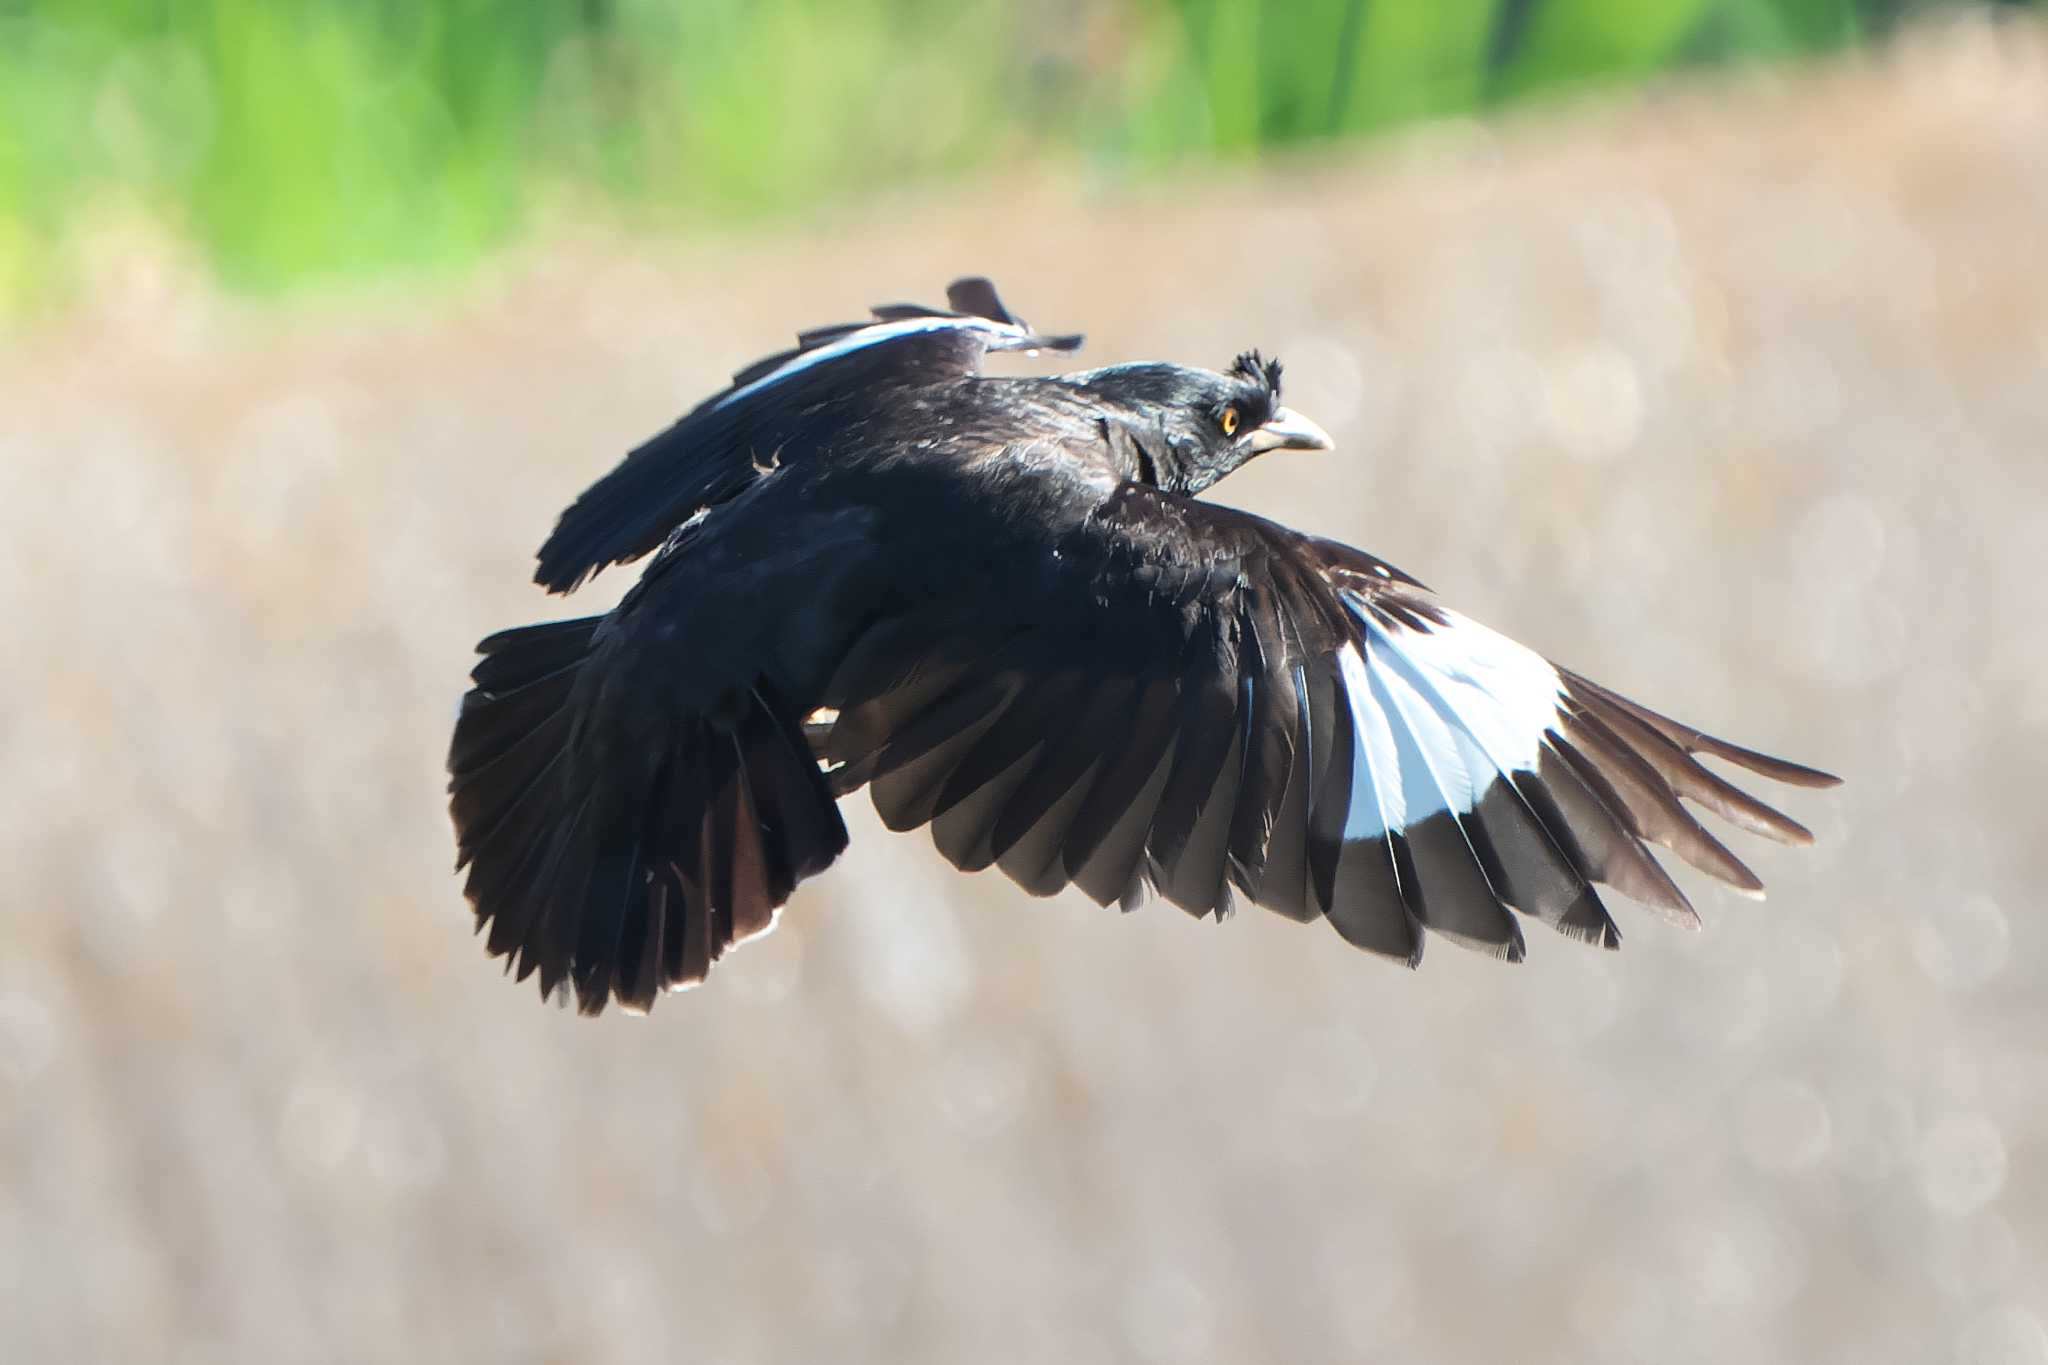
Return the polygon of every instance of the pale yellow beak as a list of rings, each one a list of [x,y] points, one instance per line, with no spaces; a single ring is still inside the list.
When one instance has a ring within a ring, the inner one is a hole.
[[[1334,442],[1326,431],[1310,419],[1285,407],[1276,409],[1268,420],[1253,431],[1248,438],[1251,451],[1256,454],[1278,449],[1309,451],[1326,451],[1334,448]]]

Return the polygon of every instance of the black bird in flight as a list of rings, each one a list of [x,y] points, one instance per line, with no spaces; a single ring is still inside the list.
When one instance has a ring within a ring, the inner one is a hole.
[[[1076,349],[1079,337],[1034,334],[983,279],[950,288],[948,308],[880,306],[871,322],[822,327],[749,368],[582,493],[540,550],[537,583],[567,593],[604,567],[654,554],[640,581],[606,615],[512,629],[484,639],[452,740],[450,799],[467,891],[490,951],[549,995],[568,982],[583,1010],[650,1007],[660,992],[698,983],[729,948],[769,929],[797,883],[827,868],[848,843],[837,799],[864,786],[892,830],[930,824],[938,850],[963,871],[996,866],[1037,896],[1075,885],[1104,906],[1159,895],[1193,914],[1225,916],[1241,898],[1303,922],[1325,917],[1352,944],[1415,966],[1427,932],[1514,961],[1525,951],[1517,914],[1611,948],[1620,938],[1593,885],[1602,882],[1688,926],[1698,917],[1646,843],[1755,896],[1762,883],[1689,812],[1681,798],[1759,835],[1804,845],[1809,831],[1699,764],[1702,753],[1796,787],[1833,786],[1833,776],[1732,745],[1641,707],[1450,610],[1414,579],[1368,554],[1193,497],[1262,452],[1331,448],[1323,430],[1280,404],[1280,365],[1247,352],[1226,372],[1141,362],[1035,379],[982,375],[986,352]]]

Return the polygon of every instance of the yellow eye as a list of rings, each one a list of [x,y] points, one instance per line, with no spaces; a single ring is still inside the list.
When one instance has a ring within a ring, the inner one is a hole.
[[[1240,421],[1239,413],[1235,406],[1228,406],[1222,412],[1219,419],[1222,431],[1226,437],[1234,436]]]

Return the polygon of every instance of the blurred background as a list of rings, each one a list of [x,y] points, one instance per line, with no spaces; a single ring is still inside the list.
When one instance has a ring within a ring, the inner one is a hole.
[[[298,3],[0,0],[0,866],[0,1356],[8,1360],[1387,1361],[2048,1362],[2048,867],[2037,788],[2048,738],[2041,567],[2048,526],[2048,17],[2035,10],[1840,0],[1303,0]],[[567,604],[529,588],[530,556],[559,508],[624,450],[791,332],[986,271],[1035,322],[1090,333],[1089,363],[1151,356],[1212,365],[1253,344],[1287,359],[1290,401],[1338,435],[1334,456],[1255,464],[1216,496],[1388,556],[1473,614],[1663,711],[1847,776],[1842,791],[1784,798],[1820,838],[1809,852],[1741,843],[1773,891],[1760,906],[1689,880],[1708,925],[1688,937],[1620,904],[1621,955],[1534,935],[1520,969],[1437,945],[1411,975],[1273,916],[1197,925],[1165,906],[1126,916],[961,875],[851,801],[852,852],[798,895],[777,932],[647,1018],[577,1019],[501,979],[468,931],[443,804],[441,758],[475,639],[500,626],[604,606],[632,575],[611,573]]]

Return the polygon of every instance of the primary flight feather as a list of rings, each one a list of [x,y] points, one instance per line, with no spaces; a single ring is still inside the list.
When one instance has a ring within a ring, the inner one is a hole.
[[[1683,803],[1784,843],[1809,843],[1807,830],[1702,765],[1701,753],[1795,787],[1833,786],[1831,776],[1721,741],[1641,707],[1444,607],[1420,584],[1377,558],[1192,496],[1262,452],[1329,449],[1327,434],[1280,403],[1281,367],[1250,352],[1222,372],[1146,362],[1033,379],[983,375],[988,351],[1075,350],[1080,338],[1033,333],[983,279],[954,283],[947,308],[881,306],[871,322],[822,327],[746,370],[578,497],[539,552],[538,583],[566,593],[605,567],[654,554],[641,579],[609,614],[506,631],[483,640],[450,750],[451,805],[468,895],[492,952],[549,994],[567,984],[584,1010],[649,1007],[661,992],[699,983],[727,948],[767,929],[798,882],[827,868],[848,843],[837,800],[865,786],[891,829],[930,825],[939,851],[964,871],[997,866],[1034,895],[1076,886],[1104,905],[1158,894],[1192,913],[1224,915],[1239,898],[1303,921],[1325,918],[1350,943],[1415,965],[1427,932],[1515,961],[1524,953],[1520,916],[1612,948],[1620,937],[1594,886],[1604,883],[1686,925],[1695,912],[1646,846],[1653,843],[1750,895],[1762,884]]]

